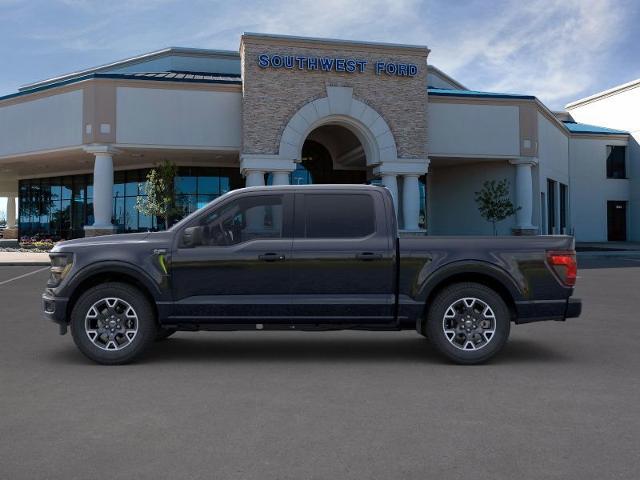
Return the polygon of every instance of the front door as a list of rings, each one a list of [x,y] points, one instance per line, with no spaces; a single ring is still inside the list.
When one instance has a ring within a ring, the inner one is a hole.
[[[179,243],[173,253],[171,261],[171,276],[174,304],[172,317],[175,321],[201,323],[257,323],[280,322],[288,316],[290,277],[290,260],[292,241],[293,194],[269,194],[262,191],[254,194],[245,194],[213,208],[196,219],[200,239],[195,246],[188,247]]]
[[[292,314],[297,322],[354,324],[385,323],[394,321],[395,244],[389,233],[392,229],[383,213],[393,206],[384,204],[385,198],[381,192],[343,193],[338,189],[326,189],[318,189],[305,193],[297,193],[295,201],[295,226],[292,256]]]
[[[608,238],[609,241],[626,241],[627,237],[627,202],[623,201],[607,201],[607,208]]]

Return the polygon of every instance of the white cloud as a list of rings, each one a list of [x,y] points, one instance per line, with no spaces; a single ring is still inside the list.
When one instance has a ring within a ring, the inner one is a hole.
[[[463,33],[457,39],[455,33],[446,46],[434,49],[440,66],[454,74],[463,75],[462,81],[475,88],[499,91],[530,93],[557,107],[570,98],[575,98],[591,90],[598,79],[598,75],[604,75],[606,71],[603,67],[608,53],[623,36],[627,15],[620,3],[612,0],[531,0],[502,8],[499,15],[467,22],[462,27]]]
[[[189,2],[166,0],[57,0],[56,10],[48,14],[58,17],[65,11],[66,16],[61,23],[51,18],[32,28],[23,35],[42,51],[92,52],[98,63],[171,45],[237,49],[240,33],[247,31],[404,43],[425,44],[432,49],[430,61],[471,88],[533,94],[557,109],[565,101],[592,92],[608,72],[610,53],[620,39],[628,38],[632,29],[626,27],[632,16],[628,12],[637,8],[631,0],[469,0],[302,0],[294,1],[256,0],[248,2],[194,0]]]
[[[593,91],[599,75],[605,75],[607,68],[598,64],[605,63],[607,53],[623,35],[627,12],[619,0],[543,0],[447,3],[412,0],[389,1],[385,0],[340,0],[310,1],[306,0],[292,3],[270,2],[251,9],[240,5],[231,9],[218,11],[207,25],[188,39],[193,42],[219,48],[222,41],[226,48],[237,48],[238,35],[242,30],[310,36],[319,36],[407,43],[426,44],[433,50],[430,61],[472,88],[533,94],[557,109],[565,101]]]

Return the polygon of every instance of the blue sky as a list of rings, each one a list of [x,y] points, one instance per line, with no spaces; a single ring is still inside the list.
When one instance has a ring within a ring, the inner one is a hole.
[[[432,51],[428,61],[453,76],[469,88],[481,90],[535,94],[551,109],[560,109],[567,102],[640,77],[640,2],[633,0],[302,0],[288,2],[261,0],[243,1],[105,0],[0,0],[0,95],[15,92],[19,85],[169,46],[180,46],[237,50],[241,33],[247,31],[428,45]],[[4,211],[4,201],[0,201],[0,211]]]
[[[567,102],[609,87],[640,77],[640,2],[629,0],[528,0],[524,1],[436,0],[301,0],[290,2],[259,0],[246,1],[98,0],[0,0],[0,95],[15,91],[19,85],[169,46],[181,46],[237,50],[241,32],[248,31],[420,44],[426,45],[432,49],[429,61],[473,89],[535,94],[552,109],[559,109]]]

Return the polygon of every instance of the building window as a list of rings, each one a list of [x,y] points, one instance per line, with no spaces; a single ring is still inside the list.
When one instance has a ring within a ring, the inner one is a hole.
[[[547,178],[547,232],[550,236],[555,233],[556,221],[556,196],[555,191],[556,181]]]
[[[607,146],[607,160],[606,164],[607,172],[607,178],[612,179],[622,179],[626,178],[626,146]]]
[[[567,233],[567,221],[568,199],[568,186],[564,184],[560,183],[560,233],[565,234]]]
[[[93,225],[93,175],[75,175],[71,176],[21,180],[19,184],[19,228],[20,236],[34,236],[51,238],[55,240],[82,237],[84,233],[84,225]],[[185,216],[231,189],[243,186],[243,181],[237,169],[228,168],[180,167],[175,182],[177,205],[180,211],[179,218]],[[143,187],[148,170],[131,170],[114,172],[112,219],[117,232],[134,232],[163,229],[163,220],[141,214],[135,208],[138,197],[143,196],[145,191]]]

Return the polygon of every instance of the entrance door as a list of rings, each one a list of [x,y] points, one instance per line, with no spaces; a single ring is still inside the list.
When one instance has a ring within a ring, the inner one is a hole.
[[[627,202],[623,201],[607,201],[607,208],[608,238],[609,241],[626,241],[627,237]]]
[[[258,192],[252,195],[246,194],[209,209],[183,228],[196,227],[200,233],[194,245],[187,247],[184,242],[173,251],[171,262],[171,277],[174,302],[172,316],[182,322],[231,324],[238,323],[279,323],[289,315],[290,262],[292,235],[293,194]]]

